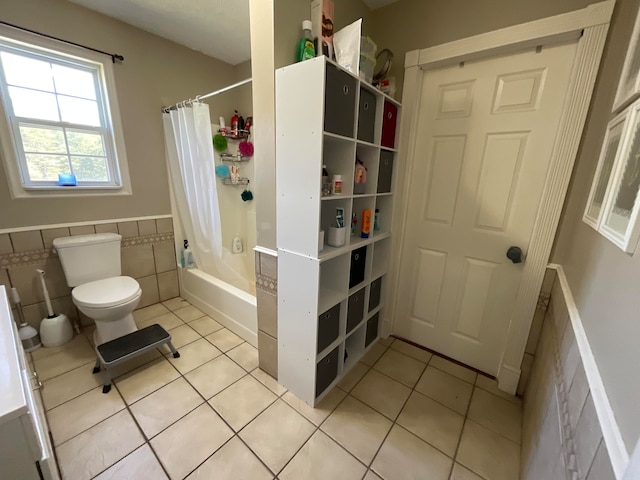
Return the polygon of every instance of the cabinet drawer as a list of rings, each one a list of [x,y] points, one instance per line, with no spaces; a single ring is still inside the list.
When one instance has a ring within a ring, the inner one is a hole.
[[[346,330],[348,334],[351,330],[355,327],[362,321],[364,313],[364,303],[365,289],[363,288],[349,297],[348,301],[347,312],[347,326]]]
[[[379,170],[378,174],[377,193],[387,193],[391,192],[392,185],[394,152],[382,150],[380,154]]]
[[[352,138],[354,137],[355,106],[356,96],[356,79],[332,65],[326,64],[325,106],[324,127],[326,131]]]
[[[319,353],[330,345],[334,341],[338,338],[339,330],[340,304],[338,304],[320,315],[318,319],[317,353]]]
[[[350,272],[349,279],[349,288],[353,287],[364,281],[365,276],[366,254],[366,247],[361,247],[351,252]]]
[[[366,329],[365,342],[365,348],[369,346],[378,336],[379,318],[379,313],[377,313],[367,321]]]
[[[361,88],[359,100],[358,127],[357,138],[370,143],[374,143],[375,120],[376,106],[376,98],[374,94],[365,89]]]
[[[384,106],[381,145],[391,148],[395,148],[396,127],[397,115],[397,106],[388,101],[385,101]]]
[[[370,287],[370,291],[368,309],[369,312],[376,308],[379,305],[380,301],[381,288],[382,282],[382,278],[379,278],[371,282]]]
[[[338,365],[339,347],[338,346],[317,363],[316,370],[316,383],[315,396],[317,397],[324,392],[329,385],[336,379],[338,371]]]

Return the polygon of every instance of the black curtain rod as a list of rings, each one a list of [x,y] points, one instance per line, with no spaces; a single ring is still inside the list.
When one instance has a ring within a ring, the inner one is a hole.
[[[113,63],[116,63],[116,59],[120,62],[124,62],[124,57],[121,55],[107,52],[70,41],[66,40],[50,35],[39,32],[0,20],[0,24],[41,36],[72,45],[95,52],[111,57]]]

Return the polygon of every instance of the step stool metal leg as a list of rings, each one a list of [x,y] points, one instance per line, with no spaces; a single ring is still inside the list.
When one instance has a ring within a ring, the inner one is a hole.
[[[93,374],[100,372],[101,368],[100,360],[99,357],[98,357],[92,371]]]
[[[111,389],[111,374],[108,368],[106,367],[105,366],[103,389],[102,393],[104,394],[108,393]]]
[[[180,353],[175,349],[171,342],[172,341],[167,342],[167,343],[169,347],[171,352],[172,352],[173,358],[178,358],[180,357]]]

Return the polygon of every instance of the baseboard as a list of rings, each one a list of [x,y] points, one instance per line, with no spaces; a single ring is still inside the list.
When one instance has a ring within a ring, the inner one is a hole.
[[[502,363],[498,372],[497,378],[498,384],[498,388],[503,391],[512,395],[516,396],[517,389],[521,374],[521,369],[507,365]]]

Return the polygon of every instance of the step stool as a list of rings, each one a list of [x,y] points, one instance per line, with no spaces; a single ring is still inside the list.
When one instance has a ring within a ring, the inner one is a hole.
[[[108,393],[111,389],[111,374],[109,369],[149,351],[162,345],[167,344],[174,358],[179,358],[180,354],[174,347],[171,342],[171,336],[163,327],[158,324],[154,324],[149,326],[102,344],[97,346],[96,350],[97,354],[97,359],[93,370],[93,374],[100,372],[102,366],[105,368],[103,387],[103,393]]]

